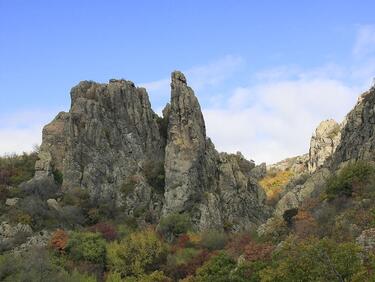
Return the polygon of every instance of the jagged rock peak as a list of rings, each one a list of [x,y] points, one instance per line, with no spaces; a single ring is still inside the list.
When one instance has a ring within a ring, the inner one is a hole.
[[[165,180],[166,183],[165,192],[166,203],[163,209],[167,212],[182,212],[187,210],[192,203],[192,199],[202,192],[205,186],[204,179],[205,165],[203,161],[206,144],[205,126],[203,117],[199,103],[192,89],[187,86],[185,77],[180,71],[176,71],[171,74],[172,79],[171,86],[171,100],[170,107],[167,107],[168,115],[168,132],[167,143],[165,151],[165,171],[166,175]]]
[[[187,81],[184,74],[180,71],[173,71],[171,75],[171,84],[173,88],[173,85],[184,84],[186,85],[187,83]]]

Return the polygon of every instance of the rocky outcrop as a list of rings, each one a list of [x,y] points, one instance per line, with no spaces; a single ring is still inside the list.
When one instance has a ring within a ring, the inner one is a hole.
[[[252,162],[247,161],[241,154],[219,154],[206,134],[205,124],[199,103],[193,91],[188,85],[185,77],[180,71],[172,72],[171,91],[171,101],[163,111],[163,118],[158,117],[152,110],[146,90],[142,88],[137,88],[131,81],[111,79],[108,84],[101,84],[90,81],[83,81],[71,89],[71,108],[68,113],[62,112],[49,124],[43,129],[43,141],[36,166],[36,180],[46,177],[62,180],[62,191],[68,191],[77,187],[88,191],[92,201],[102,201],[110,205],[121,206],[123,211],[129,216],[149,218],[155,224],[159,218],[174,213],[187,213],[197,229],[228,228],[235,230],[249,229],[265,220],[271,211],[264,205],[265,195],[256,180],[265,174],[265,165],[257,166]],[[49,206],[55,210],[58,205],[50,201]]]
[[[340,142],[332,157],[332,160],[329,165],[334,169],[338,168],[341,164],[351,160],[358,160],[375,161],[375,153],[374,155],[375,147],[375,87],[372,87],[371,89],[360,96],[356,105],[348,114],[345,119],[342,126]]]
[[[266,170],[272,171],[270,170],[279,171],[290,171],[294,173],[296,175],[301,174],[307,172],[308,166],[309,156],[308,154],[304,154],[304,155],[288,158],[274,164],[269,165]]]
[[[302,184],[296,185],[283,196],[278,202],[275,209],[274,215],[278,217],[283,216],[286,211],[298,208],[303,201],[308,198],[318,194],[324,190],[327,177],[329,177],[330,173],[328,169],[323,168],[313,174]]]
[[[165,151],[165,204],[164,209],[166,213],[173,212],[180,212],[190,210],[194,202],[199,201],[200,197],[207,188],[207,168],[205,155],[206,149],[206,137],[205,126],[202,113],[197,99],[192,89],[187,86],[186,79],[180,71],[172,73],[170,113],[168,119],[168,134],[167,143]]]
[[[62,112],[49,124],[43,128],[43,139],[36,167],[35,179],[46,177],[63,178],[62,189],[67,190],[79,187],[88,191],[93,201],[99,201],[110,202],[114,205],[124,205],[127,213],[132,214],[135,209],[146,209],[160,206],[160,199],[155,200],[152,189],[145,179],[144,167],[150,162],[155,163],[163,162],[164,156],[165,138],[160,134],[159,117],[152,111],[146,90],[142,88],[137,88],[132,82],[124,80],[110,80],[109,84],[101,84],[90,81],[81,82],[71,90],[71,108],[68,113]],[[133,176],[138,176],[139,181],[134,184],[134,193],[124,195],[120,190]],[[143,195],[140,199],[136,196]],[[154,199],[157,203],[153,203]]]
[[[168,134],[165,158],[165,203],[163,209],[163,214],[188,212],[199,229],[220,228],[230,228],[235,230],[248,229],[261,222],[267,217],[268,210],[264,205],[265,198],[263,190],[257,185],[255,177],[262,173],[263,166],[255,168],[255,164],[246,160],[240,153],[234,154],[218,153],[210,140],[206,138],[205,124],[198,101],[192,89],[187,85],[186,79],[181,72],[173,72],[171,85],[172,91],[171,103],[163,113],[168,119]]]
[[[315,171],[319,168],[323,166],[327,159],[330,158],[335,151],[340,141],[341,134],[340,131],[341,129],[339,124],[333,119],[329,119],[321,122],[316,129],[315,132],[311,138],[310,145],[308,167],[308,171],[311,173]]]
[[[356,242],[364,248],[365,253],[369,254],[375,252],[375,228],[369,228],[371,229],[363,230],[361,234],[361,235],[356,238]]]

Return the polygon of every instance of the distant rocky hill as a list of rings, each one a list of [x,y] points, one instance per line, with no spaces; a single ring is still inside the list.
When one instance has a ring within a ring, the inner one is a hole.
[[[68,113],[60,112],[55,119],[43,128],[43,139],[36,167],[35,181],[56,176],[62,176],[62,191],[79,187],[88,190],[92,201],[103,201],[123,208],[125,213],[136,216],[141,219],[157,222],[160,217],[175,213],[188,213],[197,229],[219,229],[240,230],[249,229],[263,222],[270,215],[271,209],[265,205],[265,194],[257,183],[258,178],[265,174],[265,166],[257,166],[239,154],[218,153],[210,139],[206,135],[205,123],[198,100],[181,72],[175,71],[171,77],[171,101],[163,111],[163,117],[160,117],[152,110],[146,89],[136,87],[131,81],[111,79],[108,84],[101,84],[90,81],[83,81],[71,89],[71,108]]]
[[[321,122],[315,131],[311,138],[309,153],[302,156],[287,159],[273,165],[269,166],[269,169],[290,170],[294,172],[298,175],[307,174],[302,181],[296,180],[297,184],[290,183],[281,198],[276,205],[273,216],[259,229],[262,233],[276,218],[281,217],[286,213],[298,209],[305,200],[315,195],[318,195],[326,190],[326,180],[333,174],[348,163],[359,161],[375,162],[375,88],[373,87],[358,97],[357,103],[352,110],[348,113],[343,122],[339,124],[332,119]]]

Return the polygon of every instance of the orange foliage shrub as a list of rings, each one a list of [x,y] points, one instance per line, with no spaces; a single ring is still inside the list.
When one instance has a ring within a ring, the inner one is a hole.
[[[225,248],[227,252],[230,256],[234,258],[238,258],[243,252],[246,246],[250,243],[251,239],[251,238],[250,234],[246,233],[242,233],[244,234],[233,234],[232,237],[228,243]]]
[[[263,178],[263,179],[259,181],[259,183],[263,189],[264,189],[267,196],[267,199],[270,201],[275,198],[277,198],[280,193],[286,184],[293,178],[294,174],[293,172],[289,171],[276,171],[278,172],[270,173]]]
[[[50,241],[50,244],[52,248],[60,252],[64,252],[65,249],[67,245],[68,239],[69,238],[67,233],[63,230],[61,229],[57,229],[53,234]]]
[[[263,260],[272,258],[271,257],[271,255],[275,247],[269,244],[259,244],[252,242],[250,242],[245,248],[244,252],[244,256],[246,260],[251,261]]]
[[[296,235],[301,238],[304,238],[315,234],[318,226],[316,221],[312,215],[311,214],[311,213],[305,210],[299,210],[297,214],[294,218],[294,230]]]

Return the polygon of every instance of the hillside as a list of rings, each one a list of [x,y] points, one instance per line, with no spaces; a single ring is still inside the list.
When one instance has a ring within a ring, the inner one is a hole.
[[[69,112],[60,112],[55,119],[43,128],[43,143],[34,153],[0,158],[0,165],[0,281],[276,281],[374,281],[375,219],[375,88],[370,89],[359,97],[358,102],[341,123],[330,119],[321,122],[311,137],[309,152],[268,166],[248,161],[240,152],[233,154],[218,152],[206,133],[204,118],[198,100],[183,73],[176,71],[171,74],[171,98],[160,117],[152,109],[146,89],[137,87],[131,81],[112,79],[106,85],[90,81],[81,82],[71,90],[71,107]]]

